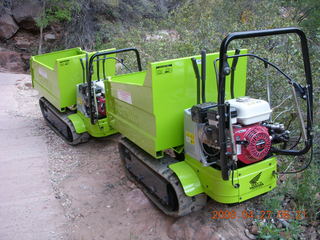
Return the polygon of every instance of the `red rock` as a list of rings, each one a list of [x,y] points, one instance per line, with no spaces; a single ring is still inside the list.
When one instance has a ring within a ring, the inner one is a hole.
[[[23,50],[27,52],[30,52],[30,49],[39,47],[38,46],[38,42],[39,42],[38,36],[31,33],[25,30],[21,29],[16,33],[12,39],[15,47],[18,49]]]
[[[25,64],[21,56],[21,54],[13,51],[1,51],[0,54],[0,68],[6,70],[6,71],[17,72],[25,72],[25,68],[26,68]]]
[[[42,8],[40,1],[32,0],[27,0],[23,1],[13,1],[12,12],[14,18],[18,24],[18,25],[27,30],[36,31],[38,31],[39,28],[36,23],[36,18],[41,14]]]
[[[4,13],[4,14],[0,16],[0,39],[8,39],[12,37],[18,30],[19,29],[18,25],[17,25],[12,17],[8,14]]]

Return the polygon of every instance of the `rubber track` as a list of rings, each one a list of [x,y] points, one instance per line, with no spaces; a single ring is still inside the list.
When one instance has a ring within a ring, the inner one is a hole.
[[[46,122],[51,129],[57,134],[67,143],[71,145],[77,145],[81,143],[87,142],[89,140],[90,136],[87,132],[79,134],[76,131],[72,123],[68,117],[69,113],[62,113],[57,110],[49,101],[42,97],[39,101],[40,108],[43,116]],[[52,125],[52,124],[46,117],[45,110],[43,109],[43,105],[44,105],[61,120],[62,120],[65,125],[70,129],[72,136],[72,141],[71,141],[63,134],[59,130],[56,126]]]
[[[201,194],[191,197],[186,196],[181,185],[179,180],[175,174],[168,166],[169,165],[179,161],[167,156],[166,156],[161,159],[156,159],[152,157],[126,138],[122,138],[119,142],[119,148],[120,156],[124,164],[128,178],[136,184],[148,197],[156,206],[166,214],[175,217],[185,216],[186,215],[199,210],[206,205],[207,201],[207,197],[205,194]],[[126,167],[125,158],[127,153],[124,153],[125,149],[137,157],[141,162],[142,158],[144,164],[155,172],[169,183],[173,188],[176,194],[178,202],[178,207],[175,211],[170,209],[165,205],[163,205],[160,199],[155,195],[150,192],[150,190],[146,189],[143,184],[139,183]]]

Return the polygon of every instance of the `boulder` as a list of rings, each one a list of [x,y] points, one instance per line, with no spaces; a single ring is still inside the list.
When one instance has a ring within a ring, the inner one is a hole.
[[[40,16],[42,9],[42,7],[40,1],[34,0],[27,0],[23,1],[13,1],[12,8],[12,13],[14,18],[20,27],[30,31],[38,31],[39,29],[36,23],[36,19]]]
[[[19,28],[17,24],[15,22],[13,18],[9,14],[5,13],[1,15],[0,16],[0,38],[1,40],[5,40],[10,38],[17,32]]]
[[[2,49],[4,50],[0,51],[0,69],[3,71],[15,72],[20,73],[24,73],[26,70],[26,64],[24,58],[26,58],[26,56],[24,56],[22,57],[23,54],[13,51]]]

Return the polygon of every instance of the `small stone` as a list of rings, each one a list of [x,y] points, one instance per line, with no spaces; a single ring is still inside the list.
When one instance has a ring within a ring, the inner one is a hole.
[[[127,184],[129,188],[134,189],[138,187],[133,183],[130,181],[128,181]]]
[[[52,41],[56,40],[56,38],[55,34],[49,33],[48,33],[44,35],[44,40],[49,42]]]
[[[250,233],[256,235],[258,235],[258,226],[255,224],[253,224],[250,229]]]
[[[244,230],[245,234],[249,239],[254,240],[256,239],[256,236],[250,233],[251,232],[247,229]]]

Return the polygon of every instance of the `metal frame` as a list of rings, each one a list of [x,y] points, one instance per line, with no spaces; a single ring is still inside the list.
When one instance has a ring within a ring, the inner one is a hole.
[[[225,131],[226,127],[225,89],[226,77],[230,72],[230,68],[227,61],[228,59],[227,52],[230,42],[237,39],[242,39],[278,35],[289,34],[293,33],[298,35],[300,39],[303,58],[305,75],[307,84],[305,90],[306,90],[307,110],[307,137],[304,149],[300,150],[289,150],[273,149],[274,153],[285,155],[302,155],[309,151],[312,145],[312,136],[313,106],[313,98],[312,94],[313,90],[312,83],[312,77],[309,56],[307,40],[303,31],[297,28],[282,28],[278,29],[274,29],[240,32],[230,33],[222,42],[220,48],[219,78],[218,104],[219,120],[219,134],[220,150],[221,172],[223,180],[229,180],[229,172],[230,168],[229,163],[229,157],[226,152],[226,135]]]
[[[125,49],[120,49],[111,51],[103,52],[98,52],[92,55],[89,60],[86,57],[86,70],[87,76],[88,92],[89,90],[88,95],[90,100],[89,103],[89,107],[91,124],[95,124],[94,116],[92,110],[93,106],[92,105],[92,97],[91,86],[93,70],[93,63],[94,61],[103,60],[105,61],[105,58],[99,59],[100,56],[105,56],[113,54],[125,52],[134,51],[136,55],[138,68],[139,71],[142,71],[141,62],[139,51],[135,48],[123,48]],[[99,71],[99,66],[97,69],[97,71]],[[94,59],[97,58],[97,60]]]

